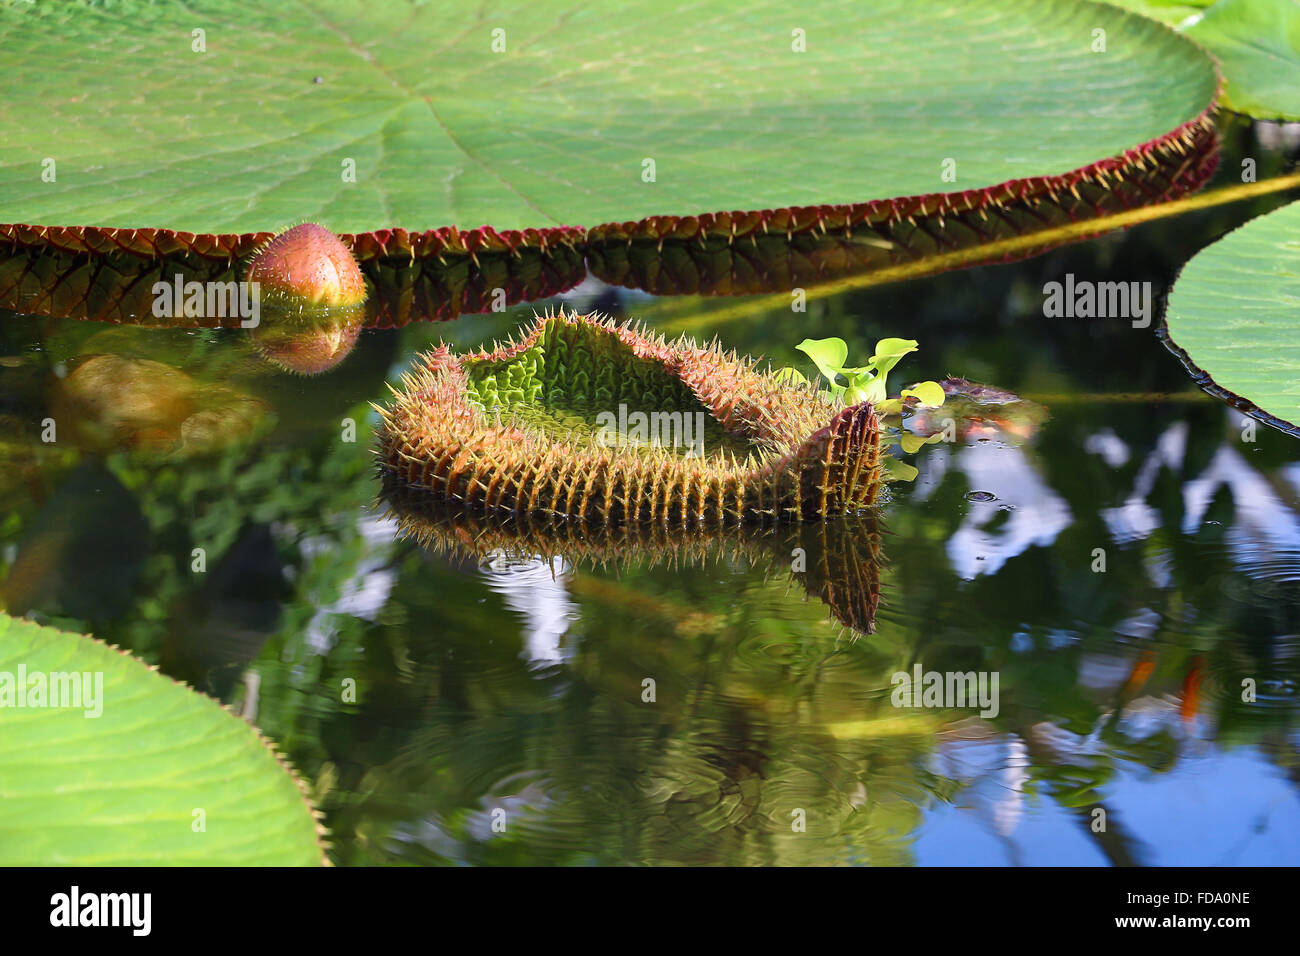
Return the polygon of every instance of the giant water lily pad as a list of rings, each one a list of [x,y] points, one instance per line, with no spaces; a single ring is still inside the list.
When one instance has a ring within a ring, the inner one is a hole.
[[[1242,226],[1195,256],[1184,268],[1170,294],[1166,322],[1169,341],[1204,387],[1284,431],[1300,436],[1300,333],[1300,203],[1293,203]]]
[[[1225,76],[1227,104],[1235,110],[1266,119],[1300,120],[1300,3],[1295,0],[1220,0],[1205,11],[1202,17],[1184,28],[1187,35],[1205,46],[1218,58]]]
[[[141,662],[103,643],[0,614],[0,865],[318,865],[324,860],[316,819],[297,782],[252,727],[223,709],[218,703],[150,670]],[[91,697],[77,699],[76,706],[55,706],[52,675],[90,676]],[[26,704],[33,704],[36,684],[44,683],[43,706],[15,706],[19,678],[25,676]]]
[[[1108,0],[1180,29],[1218,58],[1225,79],[1225,104],[1237,111],[1266,119],[1300,119],[1300,3],[1295,0],[1124,0]]]
[[[245,327],[243,315],[214,316],[156,315],[154,285],[160,281],[171,284],[179,274],[183,283],[229,283],[243,277],[242,262],[183,253],[156,259],[122,253],[88,257],[84,251],[56,250],[37,244],[0,257],[0,308],[36,315],[163,327]],[[363,323],[368,327],[392,328],[419,319],[450,319],[464,313],[492,311],[522,301],[548,298],[579,284],[587,274],[582,253],[570,245],[552,244],[546,249],[519,248],[512,253],[367,260],[363,265],[369,291]],[[271,308],[260,317],[265,327],[277,324]]]
[[[511,516],[561,516],[601,527],[637,522],[689,527],[814,520],[859,513],[875,503],[882,479],[879,420],[870,402],[841,406],[807,384],[793,385],[751,359],[682,339],[672,342],[600,316],[559,314],[539,317],[518,343],[461,356],[442,346],[422,358],[389,408],[380,410],[379,460],[388,482],[436,501]]]
[[[1170,182],[1190,175],[1178,162],[1206,123],[1217,85],[1212,63],[1194,45],[1153,21],[1103,5],[1065,0],[858,0],[812,4],[725,2],[667,17],[659,0],[593,6],[564,0],[371,5],[339,0],[261,7],[197,0],[187,3],[122,2],[111,6],[15,5],[0,8],[0,47],[11,52],[0,116],[6,146],[0,165],[1,234],[23,245],[160,254],[189,250],[222,257],[247,253],[268,231],[309,218],[340,232],[362,259],[381,254],[435,255],[582,241],[585,233],[558,226],[612,224],[597,238],[728,236],[894,220],[943,222],[972,208],[995,220],[1002,204],[1046,200],[1136,179],[1139,201],[1159,199]],[[1096,49],[1096,30],[1106,30],[1105,50]]]

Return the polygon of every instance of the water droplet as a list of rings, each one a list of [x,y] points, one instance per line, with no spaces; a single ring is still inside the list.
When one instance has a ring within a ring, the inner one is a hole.
[[[966,500],[978,502],[988,502],[997,500],[996,495],[990,492],[984,491],[970,491],[964,495]]]

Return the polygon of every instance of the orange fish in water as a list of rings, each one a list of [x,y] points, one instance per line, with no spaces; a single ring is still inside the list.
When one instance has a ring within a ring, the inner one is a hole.
[[[955,440],[963,444],[984,439],[1000,439],[1019,444],[1034,437],[1042,423],[1048,416],[1045,408],[1007,391],[951,376],[940,383],[945,393],[945,404],[939,409],[917,409],[911,422],[910,430],[919,435],[930,435],[944,430],[946,423],[952,423],[956,429]]]
[[[1136,695],[1146,683],[1155,667],[1155,655],[1147,650],[1140,655],[1124,685],[1122,695],[1126,699]]]
[[[1198,711],[1201,697],[1201,687],[1203,679],[1203,657],[1197,654],[1191,661],[1191,666],[1182,683],[1182,698],[1180,706],[1180,715],[1184,721],[1190,723],[1195,717]]]

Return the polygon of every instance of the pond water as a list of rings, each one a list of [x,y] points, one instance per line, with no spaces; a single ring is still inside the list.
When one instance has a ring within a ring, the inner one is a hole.
[[[1098,281],[1149,281],[1160,295],[1189,255],[1263,207],[1228,206],[1054,251],[1029,260],[812,298],[805,314],[722,298],[654,297],[589,281],[559,300],[521,304],[499,314],[362,332],[341,364],[317,376],[288,373],[245,331],[162,329],[0,313],[0,417],[6,422],[0,561],[7,610],[116,642],[244,712],[301,768],[326,815],[336,864],[1297,864],[1300,847],[1300,443],[1201,393],[1155,332],[1119,319],[1044,319],[1042,286],[1070,274]],[[442,339],[462,348],[512,333],[538,309],[560,304],[598,308],[795,365],[801,338],[840,335],[860,357],[885,335],[918,339],[893,382],[960,376],[1020,395],[1016,407],[963,408],[959,438],[915,453],[916,480],[893,484],[877,521],[812,535],[494,536],[471,524],[402,512],[381,498],[370,442],[378,404],[418,353]],[[998,684],[984,706],[894,706],[895,674],[972,672]],[[1280,169],[1286,149],[1239,125],[1224,131],[1229,175],[1245,151]],[[39,422],[77,420],[75,441],[40,442]]]

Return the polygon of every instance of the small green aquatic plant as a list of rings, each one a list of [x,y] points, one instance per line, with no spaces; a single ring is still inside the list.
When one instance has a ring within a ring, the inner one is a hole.
[[[873,354],[863,366],[847,367],[848,347],[838,336],[822,339],[804,339],[796,348],[808,355],[829,384],[825,391],[848,406],[869,400],[881,416],[901,412],[907,398],[915,398],[917,404],[928,407],[940,407],[944,401],[944,390],[938,383],[931,381],[921,382],[901,391],[898,399],[888,399],[887,375],[904,356],[918,350],[918,343],[914,340],[887,338],[878,341]],[[784,368],[778,374],[788,381],[805,382],[806,378],[794,368]],[[844,385],[836,380],[841,377],[846,381]]]
[[[943,405],[946,397],[944,387],[935,381],[920,382],[901,390],[897,398],[888,398],[887,375],[903,357],[919,349],[916,340],[886,338],[877,341],[873,354],[863,366],[848,366],[848,346],[841,338],[832,337],[821,339],[805,339],[795,347],[808,355],[829,384],[821,393],[848,406],[869,401],[880,417],[882,445],[896,444],[909,455],[923,446],[942,439],[942,433],[924,437],[915,435],[902,428],[902,411],[909,407],[937,408]],[[918,473],[914,467],[887,455],[881,457],[885,480],[913,480]],[[806,383],[807,379],[796,369],[787,366],[776,373],[782,380],[794,383]]]

